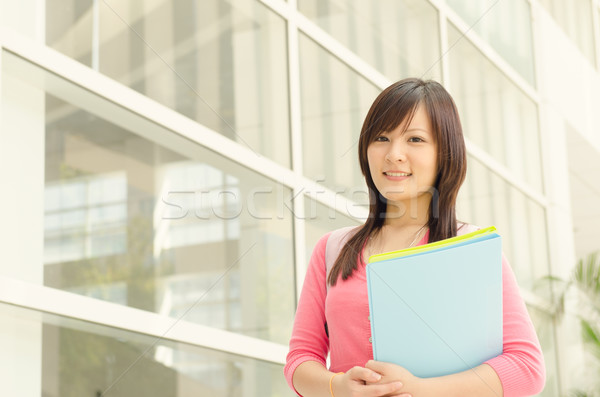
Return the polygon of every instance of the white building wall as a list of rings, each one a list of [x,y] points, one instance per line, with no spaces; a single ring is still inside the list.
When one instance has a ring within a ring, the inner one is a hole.
[[[1,78],[0,83],[0,178],[2,189],[0,196],[0,207],[2,211],[2,225],[0,229],[0,244],[2,251],[0,262],[0,274],[34,284],[43,284],[44,194],[44,165],[45,149],[44,142],[45,122],[44,118],[45,92],[14,78]],[[0,372],[2,376],[2,394],[14,396],[39,395],[42,388],[42,326],[39,321],[29,318],[0,316]],[[27,0],[17,3],[0,0],[0,26],[9,27],[37,42],[44,43],[45,16],[44,1]],[[0,59],[0,72],[2,69],[2,59]]]
[[[597,204],[600,200],[600,193],[596,198],[589,197],[595,193],[588,190],[585,197],[573,190],[574,178],[578,178],[597,162],[600,157],[599,145],[600,135],[600,74],[540,4],[532,1],[535,34],[536,40],[536,61],[540,100],[540,115],[543,144],[545,179],[549,206],[548,210],[549,244],[552,273],[563,279],[569,279],[571,271],[577,260],[588,251],[600,249],[597,228],[583,225],[573,215],[574,210],[589,214],[597,213]],[[585,368],[584,353],[580,338],[579,323],[576,317],[567,314],[556,326],[558,364],[561,377],[562,392],[583,386],[582,372]],[[574,139],[587,146],[570,155],[568,149],[573,146]],[[594,240],[585,250],[577,250],[582,238]],[[567,310],[574,309],[567,304]]]

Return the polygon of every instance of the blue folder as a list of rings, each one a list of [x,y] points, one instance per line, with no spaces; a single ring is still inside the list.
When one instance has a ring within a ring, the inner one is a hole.
[[[404,367],[418,377],[435,377],[464,371],[477,366],[502,353],[502,266],[501,237],[492,227],[434,243],[395,252],[371,256],[367,268],[367,279],[374,360],[394,363]]]

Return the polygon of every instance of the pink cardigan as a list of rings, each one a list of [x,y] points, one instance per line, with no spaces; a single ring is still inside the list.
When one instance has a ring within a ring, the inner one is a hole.
[[[351,277],[345,281],[340,278],[336,284],[327,291],[325,253],[329,232],[319,240],[313,252],[308,268],[297,309],[284,372],[288,384],[299,395],[293,386],[292,379],[295,370],[302,363],[309,360],[318,362],[325,366],[327,354],[330,354],[330,371],[335,372],[346,371],[355,366],[364,366],[367,361],[373,359],[372,348],[369,339],[371,335],[370,328],[365,266],[360,264]],[[528,396],[541,392],[545,383],[545,367],[542,353],[536,333],[520,294],[514,274],[504,256],[502,263],[503,279],[503,353],[487,362],[497,373],[502,383],[505,397]],[[327,322],[330,337],[327,336],[324,325]],[[428,233],[419,244],[428,242]]]

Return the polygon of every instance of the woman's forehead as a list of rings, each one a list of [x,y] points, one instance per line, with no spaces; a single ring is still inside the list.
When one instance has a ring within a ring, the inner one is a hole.
[[[390,126],[381,132],[388,133],[401,131],[402,133],[414,131],[419,131],[431,134],[432,132],[432,124],[425,106],[419,104],[412,113],[407,115],[401,120]]]

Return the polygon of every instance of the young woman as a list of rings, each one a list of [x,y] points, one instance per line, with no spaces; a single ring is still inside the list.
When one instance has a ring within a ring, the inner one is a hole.
[[[399,365],[373,361],[370,339],[370,329],[365,267],[369,256],[444,239],[478,229],[457,221],[455,213],[456,196],[466,174],[466,150],[458,113],[451,97],[438,82],[416,79],[405,79],[390,86],[377,97],[367,115],[361,131],[359,145],[359,160],[370,194],[370,213],[364,225],[345,231],[336,231],[322,237],[316,246],[310,261],[298,306],[284,373],[290,386],[301,396],[401,396],[405,397],[452,396],[469,397],[527,396],[541,392],[545,382],[545,368],[539,342],[509,264],[503,259],[503,353],[468,371],[435,378],[418,378]],[[326,266],[326,243],[331,236],[341,242],[333,245],[339,252],[329,272]],[[330,368],[325,367],[328,352],[330,356]]]

